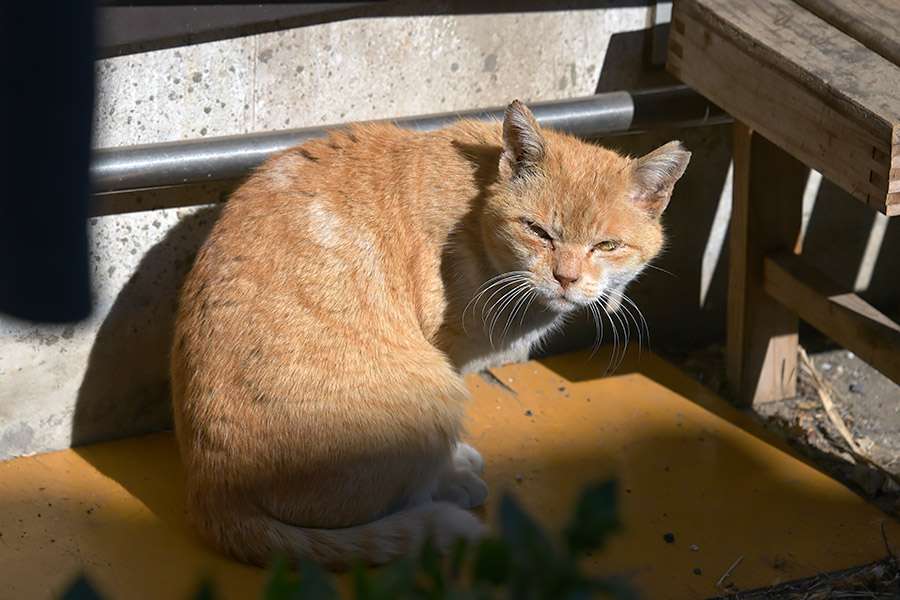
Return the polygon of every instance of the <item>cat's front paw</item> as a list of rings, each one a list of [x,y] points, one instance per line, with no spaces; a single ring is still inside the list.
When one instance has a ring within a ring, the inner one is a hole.
[[[453,453],[453,464],[458,469],[467,470],[479,475],[483,472],[485,464],[484,460],[478,451],[468,444],[459,441],[454,448]]]
[[[470,470],[454,470],[443,482],[437,500],[443,500],[451,502],[465,509],[472,509],[482,505],[487,497],[488,493],[488,487],[477,475]]]

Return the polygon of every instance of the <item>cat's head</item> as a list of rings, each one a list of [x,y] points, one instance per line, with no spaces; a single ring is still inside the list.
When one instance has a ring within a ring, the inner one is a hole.
[[[557,132],[541,129],[529,110],[516,100],[507,109],[504,117],[498,179],[485,202],[482,227],[486,251],[497,272],[519,271],[530,286],[537,300],[549,309],[563,313],[602,300],[614,304],[619,292],[661,251],[664,241],[660,218],[669,201],[676,181],[683,175],[691,155],[678,141],[671,142],[636,160]]]

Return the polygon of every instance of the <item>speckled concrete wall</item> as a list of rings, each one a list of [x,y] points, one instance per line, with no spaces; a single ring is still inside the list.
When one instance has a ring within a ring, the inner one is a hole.
[[[612,34],[645,29],[649,22],[649,7],[514,14],[404,17],[344,21],[250,37],[103,60],[96,65],[100,84],[95,121],[96,147],[104,147],[423,114],[506,104],[513,96],[532,101],[559,99],[594,94]]]
[[[100,60],[97,64],[98,84],[94,135],[97,148],[503,105],[515,96],[527,102],[581,96],[595,92],[612,35],[648,28],[649,7],[516,14],[399,17],[342,21],[249,37]],[[0,458],[62,448],[68,445],[131,435],[170,426],[165,369],[175,292],[195,250],[216,216],[214,206],[130,212],[93,218],[89,222],[96,308],[91,320],[68,326],[37,325],[0,317]],[[218,200],[229,190],[226,184],[120,195],[113,204],[141,208]]]

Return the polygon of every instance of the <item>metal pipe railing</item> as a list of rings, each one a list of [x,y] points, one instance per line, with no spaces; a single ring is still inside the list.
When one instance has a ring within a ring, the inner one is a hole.
[[[228,179],[241,176],[261,164],[270,155],[345,125],[329,126],[171,142],[98,150],[93,153],[90,172],[94,193],[117,192]],[[727,122],[731,118],[697,93],[683,85],[634,92],[616,91],[578,99],[530,104],[530,108],[541,125],[568,132],[588,139],[662,126],[684,126]],[[401,126],[422,131],[434,130],[461,118],[488,120],[502,120],[503,107],[390,120]]]

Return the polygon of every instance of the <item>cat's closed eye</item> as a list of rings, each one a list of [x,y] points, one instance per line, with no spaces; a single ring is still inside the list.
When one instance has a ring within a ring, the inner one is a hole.
[[[534,222],[529,220],[525,220],[524,222],[527,228],[535,235],[546,241],[553,241],[552,236],[543,228]]]

